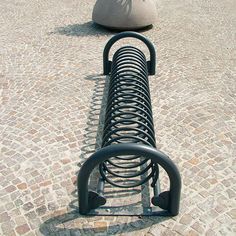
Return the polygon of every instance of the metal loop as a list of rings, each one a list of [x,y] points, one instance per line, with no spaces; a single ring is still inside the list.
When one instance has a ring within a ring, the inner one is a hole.
[[[148,70],[149,75],[153,75],[155,74],[156,60],[156,55],[154,45],[144,36],[138,33],[129,31],[127,31],[118,34],[112,37],[107,43],[104,49],[103,56],[103,70],[104,75],[108,75],[111,71],[111,66],[112,62],[110,61],[109,60],[109,54],[110,50],[114,43],[121,39],[129,37],[135,38],[140,40],[144,43],[145,43],[149,50],[150,56],[150,61],[147,62]]]

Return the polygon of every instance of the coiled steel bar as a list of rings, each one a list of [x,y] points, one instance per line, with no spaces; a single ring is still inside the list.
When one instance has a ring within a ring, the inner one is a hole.
[[[136,143],[143,144],[154,147],[156,146],[155,141],[154,127],[152,115],[150,94],[148,80],[148,71],[145,54],[140,50],[131,46],[125,46],[116,51],[113,57],[113,60],[110,77],[110,82],[104,129],[102,147],[114,144],[125,143]],[[135,156],[131,155],[124,157],[114,157],[101,164],[100,165],[100,173],[104,180],[117,187],[126,188],[136,187],[146,182],[151,178],[153,178],[152,186],[154,186],[158,178],[158,166],[148,159],[139,155]],[[129,182],[121,181],[122,178],[129,178]],[[142,178],[137,180],[137,176]],[[116,181],[112,181],[113,177]]]
[[[117,35],[109,40],[104,50],[104,74],[109,74],[110,78],[105,119],[101,149],[89,158],[82,167],[78,176],[79,204],[81,214],[87,214],[90,210],[105,204],[106,200],[103,195],[105,182],[117,187],[124,188],[133,188],[141,185],[151,180],[151,186],[155,192],[152,200],[153,205],[158,206],[167,211],[169,215],[177,215],[179,210],[179,204],[181,184],[180,176],[177,168],[174,164],[168,157],[156,150],[156,145],[150,93],[149,88],[148,75],[155,73],[155,65],[156,59],[154,47],[144,36],[133,32],[125,32]],[[112,62],[109,59],[109,52],[113,44],[120,39],[126,37],[134,37],[144,42],[148,47],[150,54],[150,61],[147,61],[144,53],[139,49],[132,46],[126,46],[122,47],[115,52]],[[100,176],[97,192],[88,191],[88,180],[92,169],[99,165]],[[158,165],[161,165],[166,171],[170,179],[170,190],[161,193],[159,187],[159,170]]]

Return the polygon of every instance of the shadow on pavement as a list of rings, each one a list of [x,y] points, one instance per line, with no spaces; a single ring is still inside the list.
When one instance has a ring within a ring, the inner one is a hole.
[[[57,34],[69,36],[75,36],[79,37],[90,36],[97,36],[101,35],[106,36],[113,35],[113,34],[121,32],[122,30],[113,29],[109,29],[101,26],[91,21],[81,24],[74,24],[55,28],[55,30],[47,34],[49,34],[49,35],[53,34]],[[135,30],[140,33],[147,31],[153,28],[153,26],[151,25],[138,30]]]
[[[106,221],[104,221],[104,216],[83,216],[79,214],[78,205],[78,194],[75,181],[75,189],[71,194],[73,198],[68,207],[68,212],[60,212],[55,216],[56,212],[53,212],[51,218],[46,220],[41,224],[39,229],[42,234],[46,236],[55,235],[94,235],[98,232],[101,236],[101,231],[106,235],[113,235],[120,232],[121,233],[131,232],[149,227],[154,224],[159,223],[170,218],[166,217],[137,217],[137,215],[131,223],[129,220],[130,215],[119,217],[114,220],[116,214],[107,216]],[[87,158],[101,146],[101,140],[104,118],[104,114],[106,103],[106,96],[109,83],[105,76],[99,75],[91,75],[85,78],[87,80],[91,80],[95,82],[95,86],[91,101],[88,117],[87,126],[85,127],[85,131],[83,145],[81,149],[82,153],[80,157],[80,163],[78,163],[79,168]],[[110,189],[107,193],[108,197],[112,199],[114,194],[118,197],[126,197],[127,193],[132,193],[133,197],[136,194],[140,194],[141,192],[137,190],[130,190],[126,191],[121,189],[117,191]],[[95,170],[90,179],[89,189],[93,190],[97,186],[98,172]],[[94,223],[102,220],[103,223],[109,222],[109,225],[102,229]],[[140,204],[140,202],[136,203],[132,203],[125,206],[130,206]]]
[[[56,29],[48,34],[57,34],[69,36],[74,36],[81,37],[91,35],[89,36],[107,35],[107,36],[112,34],[112,32],[105,28],[90,21],[82,24],[75,24],[54,28]]]
[[[124,217],[121,223],[120,219],[114,221],[114,217],[111,217],[110,225],[104,226],[104,224],[102,228],[97,228],[95,224],[90,225],[96,221],[99,227],[100,218],[98,221],[97,217],[89,216],[83,216],[79,215],[78,211],[75,210],[58,216],[53,217],[47,220],[40,225],[40,233],[46,236],[51,235],[69,235],[73,236],[80,235],[96,235],[96,233],[104,235],[113,235],[121,233],[126,233],[136,231],[150,227],[155,224],[160,223],[170,218],[166,217],[135,217],[137,218],[130,223],[127,216]],[[106,222],[110,220],[106,217]],[[104,219],[102,222],[105,223]]]

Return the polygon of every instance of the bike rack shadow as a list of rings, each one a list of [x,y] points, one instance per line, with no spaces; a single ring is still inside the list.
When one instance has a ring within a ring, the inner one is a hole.
[[[79,168],[89,155],[90,156],[93,153],[100,147],[102,139],[103,121],[104,121],[106,100],[106,95],[108,88],[108,78],[102,75],[92,75],[85,78],[87,80],[91,80],[95,81],[95,88],[92,96],[92,100],[90,106],[87,124],[85,131],[83,145],[81,149],[82,153],[80,157],[81,162],[78,164]],[[88,225],[86,227],[82,226],[78,227],[73,225],[74,220],[80,221],[96,218],[93,216],[83,216],[79,214],[77,203],[78,201],[77,188],[71,194],[74,199],[69,203],[69,207],[71,210],[64,214],[52,217],[41,224],[39,229],[42,234],[46,236],[51,234],[56,235],[74,235],[79,233],[83,234],[96,234],[96,228]],[[114,222],[108,227],[107,232],[112,235],[112,232],[116,232],[118,228],[123,230],[121,232],[130,232],[149,227],[152,225],[169,219],[169,217],[150,217],[146,216],[144,217],[135,217],[138,219],[136,221],[129,223],[122,223],[118,222],[114,224]],[[140,194],[140,191],[135,190],[130,190],[126,191],[122,190],[115,192],[111,188],[107,193],[111,199],[114,193],[117,197],[125,197],[127,193],[129,194],[133,191],[134,194]],[[99,173],[95,171],[91,176],[90,189],[96,188],[97,180],[97,176]],[[65,224],[71,225],[69,227],[65,226]],[[128,216],[121,216],[123,217],[129,217]],[[76,188],[76,182],[74,184]],[[134,203],[129,205],[135,205]]]
[[[120,223],[118,220],[117,223],[112,222],[112,225],[109,225],[106,230],[98,232],[96,227],[91,226],[91,224],[82,223],[83,221],[87,222],[89,218],[92,221],[94,217],[94,222],[96,221],[95,217],[89,216],[91,217],[78,215],[78,211],[71,211],[71,212],[57,216],[51,218],[42,223],[40,227],[40,233],[46,236],[51,235],[115,235],[118,233],[126,233],[136,231],[150,227],[155,224],[160,223],[168,219],[167,218],[159,217],[151,217],[147,216],[143,217],[135,217],[138,219],[129,223]],[[75,226],[80,224],[82,226]],[[126,219],[128,221],[127,216]]]
[[[95,81],[95,87],[90,105],[88,117],[87,126],[85,130],[83,145],[81,149],[82,153],[80,159],[83,163],[91,154],[101,147],[102,139],[103,124],[105,117],[106,96],[108,88],[108,81],[104,75],[92,75],[86,77],[85,80],[90,80]],[[89,185],[91,190],[95,190],[96,188],[97,180],[99,176],[98,169],[95,169],[91,176]],[[79,167],[83,164],[80,163]]]

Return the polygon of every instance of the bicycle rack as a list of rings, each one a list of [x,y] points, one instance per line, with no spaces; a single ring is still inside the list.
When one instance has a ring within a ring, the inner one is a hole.
[[[105,47],[103,54],[103,60],[104,74],[110,76],[110,80],[104,126],[102,144],[101,148],[87,159],[81,168],[78,177],[79,209],[80,214],[96,214],[96,209],[106,204],[106,199],[103,195],[105,182],[119,188],[133,188],[142,185],[151,181],[151,185],[154,195],[151,200],[153,206],[139,215],[151,215],[174,216],[178,214],[179,210],[179,206],[181,185],[181,178],[178,169],[168,156],[156,149],[155,137],[148,78],[148,75],[155,75],[155,70],[156,58],[154,46],[149,40],[142,35],[134,32],[124,32],[116,35],[109,40]],[[112,61],[109,61],[109,52],[114,43],[121,39],[127,37],[132,37],[141,40],[148,47],[150,55],[150,61],[147,61],[143,52],[137,48],[130,46],[126,46],[122,47],[115,52]],[[159,181],[159,165],[167,172],[170,182],[170,186],[169,191],[160,192]],[[88,191],[88,183],[91,172],[97,167],[99,167],[100,177],[98,183],[97,191]]]

